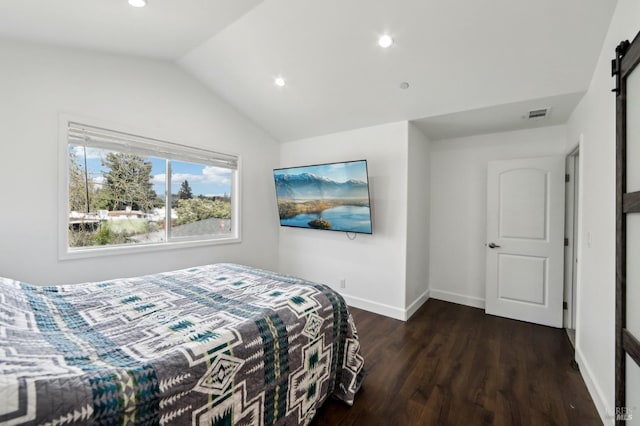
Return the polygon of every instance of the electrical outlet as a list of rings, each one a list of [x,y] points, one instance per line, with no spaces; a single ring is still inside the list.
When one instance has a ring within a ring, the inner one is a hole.
[[[346,279],[341,279],[340,282],[340,288],[346,288]]]

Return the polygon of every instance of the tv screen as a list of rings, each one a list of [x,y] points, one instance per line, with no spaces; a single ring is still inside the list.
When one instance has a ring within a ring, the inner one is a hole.
[[[298,167],[275,169],[274,175],[280,223],[283,226],[371,234],[372,228],[367,168],[367,160],[360,160]]]

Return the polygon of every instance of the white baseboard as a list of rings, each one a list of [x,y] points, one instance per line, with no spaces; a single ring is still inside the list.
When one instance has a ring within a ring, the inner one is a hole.
[[[484,309],[485,307],[485,299],[442,290],[434,289],[433,288],[429,290],[429,296],[432,298],[468,306]]]
[[[341,294],[349,306],[351,306],[381,315],[400,320],[405,321],[415,313],[429,298],[429,290],[421,295],[410,305],[405,310],[397,307],[357,297],[344,294]]]
[[[393,306],[353,296],[342,294],[343,297],[348,305],[371,312],[396,319],[400,320],[404,320],[404,310]]]
[[[592,370],[584,358],[580,349],[576,347],[575,354],[575,359],[579,366],[581,374],[602,421],[606,425],[615,425],[615,419],[614,410],[610,407],[608,407],[602,391],[595,380],[593,375]]]
[[[408,320],[429,298],[430,293],[428,289],[422,294],[412,303],[405,309],[405,316],[404,320]]]

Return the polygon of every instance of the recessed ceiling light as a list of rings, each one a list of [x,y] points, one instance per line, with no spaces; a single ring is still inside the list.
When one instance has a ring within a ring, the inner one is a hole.
[[[393,40],[392,37],[387,34],[386,34],[379,37],[378,42],[379,46],[383,48],[387,48],[391,46],[393,44]]]
[[[276,77],[274,81],[276,85],[280,87],[284,87],[286,84],[286,83],[285,79],[281,77]]]
[[[131,6],[139,8],[144,7],[147,5],[147,1],[145,0],[128,0],[128,2]]]

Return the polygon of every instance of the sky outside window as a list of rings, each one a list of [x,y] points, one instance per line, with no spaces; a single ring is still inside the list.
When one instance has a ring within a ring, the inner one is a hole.
[[[187,180],[194,196],[202,195],[206,197],[231,195],[231,179],[232,171],[227,169],[179,161],[172,161],[172,183],[171,187],[174,194],[178,192],[182,183]],[[108,150],[88,147],[86,151],[86,157],[88,177],[94,181],[97,185],[101,185],[103,180],[103,174],[107,169],[102,166],[101,160],[110,152],[116,152]],[[157,195],[163,197],[165,193],[166,167],[166,160],[152,157],[147,157],[143,160],[152,162],[151,182]],[[84,169],[84,147],[76,145],[70,145],[69,150],[76,158],[79,165]]]

